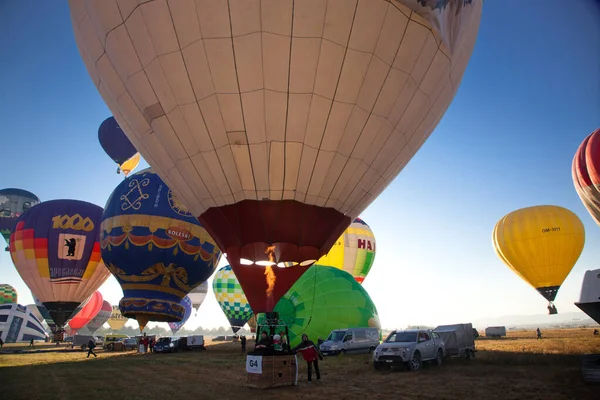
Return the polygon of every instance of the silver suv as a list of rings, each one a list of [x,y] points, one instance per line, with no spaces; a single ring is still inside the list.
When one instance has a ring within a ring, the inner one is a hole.
[[[441,336],[437,333],[430,330],[406,330],[402,331],[392,331],[382,344],[377,347],[373,353],[373,362],[374,368],[378,370],[395,365],[405,365],[410,370],[415,371],[420,369],[423,361],[434,361],[437,365],[441,365],[445,354],[445,343]]]

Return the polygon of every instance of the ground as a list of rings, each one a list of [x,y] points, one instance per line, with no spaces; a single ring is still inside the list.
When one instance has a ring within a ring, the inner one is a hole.
[[[544,339],[537,340],[533,331],[509,332],[509,337],[496,340],[484,339],[475,341],[478,351],[475,361],[449,359],[441,367],[429,366],[418,372],[399,371],[381,372],[373,370],[370,355],[327,357],[321,364],[323,382],[307,384],[306,364],[300,361],[299,386],[263,390],[247,388],[246,384],[245,357],[241,352],[239,343],[209,344],[207,352],[184,352],[175,354],[99,353],[98,358],[86,359],[86,352],[63,352],[28,354],[0,354],[0,376],[2,397],[10,400],[27,399],[87,399],[146,399],[243,399],[251,396],[263,399],[306,399],[310,398],[333,399],[398,398],[421,399],[545,399],[599,399],[600,387],[583,383],[579,354],[600,353],[600,337],[592,335],[592,329],[564,329],[544,332]],[[4,350],[14,350],[15,345],[5,345]]]

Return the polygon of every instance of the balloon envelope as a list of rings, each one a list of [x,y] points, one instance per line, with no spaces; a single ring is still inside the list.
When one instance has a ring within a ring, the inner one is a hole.
[[[80,331],[80,332],[84,331],[88,334],[93,334],[97,330],[102,327],[103,324],[107,322],[111,315],[112,311],[112,306],[108,301],[104,300],[102,307],[95,317],[84,326]]]
[[[213,281],[213,291],[216,299],[228,320],[234,334],[243,327],[253,314],[253,312],[245,295],[231,267],[228,265],[219,269],[215,275]]]
[[[95,318],[102,308],[104,302],[102,294],[98,291],[95,291],[86,303],[84,307],[71,318],[68,323],[73,335],[79,330],[89,323],[91,320]]]
[[[193,289],[188,295],[188,296],[192,302],[192,306],[196,309],[196,314],[206,297],[208,290],[208,282],[206,281],[201,284]]]
[[[111,116],[102,122],[98,130],[98,139],[103,149],[112,160],[119,165],[126,175],[136,167],[140,160],[140,156],[136,149],[131,143],[129,139],[120,127],[115,118]]]
[[[221,252],[201,224],[185,208],[157,174],[147,169],[130,176],[115,188],[107,202],[102,220],[101,239],[102,258],[123,289],[124,296],[119,303],[122,314],[129,318],[136,318],[142,330],[148,321],[176,322],[182,319],[185,311],[180,304],[181,300],[197,285],[207,280],[213,273],[220,259]]]
[[[0,337],[4,343],[27,342],[31,340],[45,340],[47,335],[41,323],[30,309],[17,303],[9,305],[4,305],[0,310]]]
[[[89,73],[101,96],[136,148],[189,209],[200,220],[228,258],[255,312],[269,311],[311,264],[325,254],[352,221],[378,196],[411,159],[438,124],[457,91],[476,40],[483,1],[424,2],[411,0],[331,1],[243,1],[149,2],[116,8],[112,2],[69,1],[77,46]],[[301,264],[283,270],[260,264],[244,266],[243,261]]]
[[[40,202],[39,198],[32,193],[22,189],[9,188],[0,190],[0,232],[8,244],[9,242],[10,235],[14,229],[17,219],[22,213]],[[7,246],[7,252],[9,249]]]
[[[7,284],[0,284],[0,304],[8,304],[17,303],[18,298],[16,289],[12,286]]]
[[[341,269],[349,273],[361,284],[369,272],[374,262],[376,251],[376,244],[374,234],[368,225],[358,217],[346,230],[333,246],[327,254],[318,260],[316,264],[326,266],[330,266]]]
[[[301,342],[301,334],[306,333],[310,339],[316,342],[319,337],[326,338],[332,330],[356,327],[374,327],[381,329],[380,322],[377,310],[366,290],[348,273],[337,268],[315,265],[308,270],[277,303],[274,310],[279,313],[279,321],[288,326],[291,346],[295,346]],[[264,319],[265,314],[260,313],[257,318],[259,326]]]
[[[101,260],[100,254],[99,233],[102,212],[102,208],[87,202],[75,200],[54,200],[41,203],[23,213],[19,218],[11,238],[10,249],[12,260],[21,277],[36,298],[43,303],[55,323],[60,327],[71,317],[74,310],[100,287],[110,275]]]
[[[128,319],[122,315],[118,305],[112,305],[112,310],[109,320],[108,318],[108,322],[110,329],[117,331],[123,328],[125,325]]]
[[[596,223],[600,226],[600,129],[598,129],[586,137],[578,149],[574,157],[572,164],[572,177],[576,191],[582,202]]]
[[[181,306],[185,309],[184,315],[181,321],[177,322],[169,322],[168,324],[171,330],[174,335],[180,330],[190,317],[192,309],[192,303],[189,297],[185,296],[181,302]]]
[[[550,302],[554,301],[560,287],[572,269],[582,252],[585,240],[584,226],[578,217],[568,209],[559,206],[547,205],[542,205],[518,209],[504,216],[496,225],[492,236],[493,246],[497,255],[506,265]]]

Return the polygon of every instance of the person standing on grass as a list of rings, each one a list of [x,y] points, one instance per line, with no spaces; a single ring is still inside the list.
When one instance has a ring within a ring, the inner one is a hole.
[[[4,343],[2,339],[0,337],[0,348],[2,348]]]
[[[29,347],[35,348],[34,347],[34,341],[32,338],[30,341]]]
[[[88,352],[87,357],[88,359],[90,355],[93,354],[95,358],[97,357],[96,353],[94,353],[93,349],[97,346],[93,337],[90,337],[89,341],[88,342]]]
[[[242,353],[246,352],[246,339],[245,335],[242,335],[240,338],[241,347]]]
[[[292,349],[293,353],[301,352],[304,359],[307,363],[308,371],[308,382],[312,382],[312,366],[314,365],[317,378],[317,382],[321,380],[320,373],[318,362],[318,360],[323,360],[323,357],[319,350],[306,334],[302,334],[302,341],[299,345]]]
[[[540,328],[539,330],[539,326],[536,331],[537,337],[537,339],[542,339],[542,334]]]

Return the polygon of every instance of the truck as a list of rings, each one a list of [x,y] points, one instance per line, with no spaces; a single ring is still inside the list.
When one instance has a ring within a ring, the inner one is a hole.
[[[203,335],[191,335],[186,337],[187,344],[187,348],[190,350],[206,350],[205,346],[204,345],[204,339]]]
[[[443,338],[446,352],[446,357],[460,357],[470,359],[474,359],[476,351],[472,323],[464,323],[463,324],[445,325],[436,327],[433,331],[439,334]]]
[[[373,352],[373,365],[376,370],[380,370],[388,368],[392,366],[405,365],[409,371],[418,371],[421,367],[423,362],[433,362],[440,367],[446,354],[444,339],[435,331],[429,330],[412,329],[410,330],[394,330],[388,336]]]
[[[503,326],[495,326],[491,327],[486,327],[485,332],[486,337],[500,338],[501,337],[506,336],[506,328]]]
[[[380,344],[379,337],[379,332],[377,328],[372,327],[370,328],[350,328],[333,330],[326,339],[320,346],[320,350],[323,355],[333,355],[359,353],[371,353]]]

